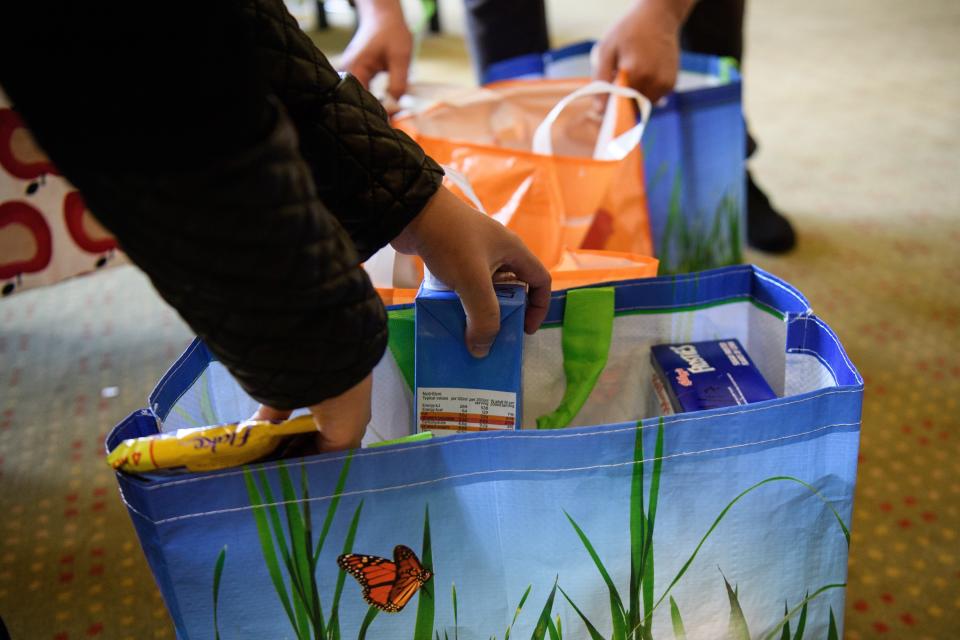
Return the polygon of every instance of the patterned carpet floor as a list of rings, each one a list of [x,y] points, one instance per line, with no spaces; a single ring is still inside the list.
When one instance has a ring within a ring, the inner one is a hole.
[[[903,5],[892,0],[794,3],[771,0],[750,7],[746,80],[747,113],[762,150],[753,165],[756,176],[799,229],[799,248],[783,258],[750,253],[748,259],[796,284],[838,334],[866,379],[860,471],[853,522],[845,637],[936,640],[957,638],[960,625],[960,330],[960,160],[960,65],[955,54],[960,32],[960,4],[944,0]],[[173,631],[103,457],[104,432],[129,412],[144,405],[146,393],[189,340],[189,331],[133,267],[122,267],[0,300],[0,593],[0,614],[15,640],[46,640],[174,638]],[[466,56],[449,36],[424,42],[419,76],[448,81],[469,78]],[[580,19],[569,1],[550,16],[558,43],[598,34],[604,19]],[[604,0],[595,7],[608,18],[618,11],[619,2]],[[457,8],[443,14],[453,22]]]

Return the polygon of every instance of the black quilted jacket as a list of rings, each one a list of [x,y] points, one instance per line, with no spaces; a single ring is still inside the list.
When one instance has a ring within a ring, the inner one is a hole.
[[[81,190],[91,211],[115,234],[126,252],[254,398],[278,408],[299,408],[338,394],[360,381],[381,357],[386,345],[385,311],[359,263],[396,236],[436,192],[443,172],[414,142],[388,125],[383,108],[353,78],[339,76],[288,13],[280,0],[197,1],[193,2],[131,3],[14,2],[0,24],[0,82],[60,171]]]

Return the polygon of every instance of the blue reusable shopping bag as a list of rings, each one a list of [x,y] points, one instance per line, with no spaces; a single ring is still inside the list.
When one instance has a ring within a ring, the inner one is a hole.
[[[682,52],[677,89],[655,105],[643,137],[644,177],[652,236],[661,274],[692,272],[741,262],[745,233],[745,156],[746,142],[741,103],[741,79],[734,59]],[[593,42],[581,42],[542,54],[531,54],[492,64],[483,74],[484,83],[513,79],[521,79],[590,76],[589,53]]]
[[[834,333],[813,314],[805,298],[790,285],[753,266],[735,266],[701,273],[625,282],[554,294],[545,326],[524,345],[523,430],[478,433],[251,465],[245,468],[167,476],[116,476],[143,548],[181,640],[255,638],[457,638],[468,640],[516,638],[780,638],[785,624],[805,624],[807,638],[839,638],[841,633],[863,384]],[[779,397],[759,404],[654,418],[650,345],[716,338],[737,338]],[[150,397],[150,406],[121,422],[107,438],[108,451],[126,438],[185,427],[245,419],[256,405],[197,340],[165,375]],[[374,371],[374,406],[365,444],[412,433],[412,395],[408,376],[412,342],[412,307],[390,308],[391,346]],[[611,324],[607,343],[594,348],[600,368],[565,429],[536,430],[536,418],[553,412],[573,395],[567,385],[565,335],[590,316]],[[339,569],[337,557],[348,552],[358,566],[382,570],[375,579],[401,589],[375,588],[370,595],[409,602],[399,613],[385,613],[365,603],[357,580]],[[566,316],[576,303],[576,323]]]

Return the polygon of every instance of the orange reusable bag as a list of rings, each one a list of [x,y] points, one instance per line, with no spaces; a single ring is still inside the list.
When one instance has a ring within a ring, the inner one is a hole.
[[[658,260],[651,257],[622,252],[582,250],[565,250],[558,264],[550,269],[553,291],[582,287],[594,284],[631,280],[657,276]],[[391,287],[386,283],[375,283],[378,293],[386,306],[400,305],[413,303],[417,292],[416,288]]]
[[[562,261],[550,270],[552,281],[552,290],[557,291],[595,284],[653,277],[657,275],[659,261],[655,258],[631,253],[600,250],[579,250],[565,250]]]
[[[576,79],[562,80],[512,81],[495,84],[437,104],[421,112],[401,117],[394,123],[414,138],[434,159],[464,174],[490,213],[519,235],[546,265],[558,264],[564,248],[579,249],[587,238],[591,249],[608,248],[649,255],[652,250],[642,176],[636,172],[641,156],[639,141],[651,108],[648,100],[634,90],[607,83]],[[602,121],[593,115],[592,95],[613,95]],[[635,123],[633,102],[640,106],[641,122]],[[623,193],[611,200],[613,186]]]
[[[550,271],[552,279],[552,291],[568,289],[606,282],[622,281],[657,276],[658,260],[648,256],[625,252],[577,249],[562,249],[554,262],[545,263]],[[424,274],[423,265],[419,258],[398,254],[388,244],[363,265],[386,306],[412,303]],[[485,206],[480,200],[471,183],[463,174],[449,166],[444,165],[445,181],[447,187],[459,190],[461,196],[479,211],[486,213]],[[502,212],[491,216],[503,224],[508,222]]]

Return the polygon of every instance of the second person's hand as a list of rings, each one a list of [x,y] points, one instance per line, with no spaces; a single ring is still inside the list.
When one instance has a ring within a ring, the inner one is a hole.
[[[612,81],[620,71],[625,74],[628,85],[655,102],[672,90],[676,82],[679,62],[679,29],[693,5],[693,0],[635,0],[625,15],[607,32],[596,46],[594,66],[594,75],[598,80]]]
[[[377,72],[386,71],[389,77],[387,92],[397,101],[406,92],[413,45],[413,40],[398,0],[357,0],[359,27],[340,59],[340,67],[355,77],[366,89]]]

